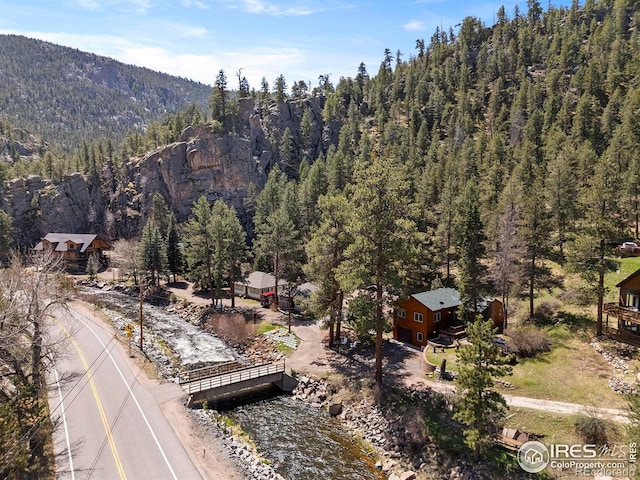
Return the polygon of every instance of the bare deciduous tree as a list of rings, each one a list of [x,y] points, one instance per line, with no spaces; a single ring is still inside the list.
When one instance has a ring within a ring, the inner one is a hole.
[[[3,461],[0,467],[0,478],[40,478],[50,464],[45,447],[51,428],[46,407],[47,395],[46,372],[60,351],[60,341],[52,337],[47,326],[56,308],[65,307],[71,288],[71,282],[63,271],[63,259],[58,255],[45,251],[34,255],[28,259],[28,264],[16,255],[12,255],[10,267],[0,273],[0,366],[4,372],[3,377],[11,381],[0,388],[0,406],[3,418],[10,421],[0,422],[0,438],[11,438],[13,442],[3,442],[1,446],[10,445],[7,451],[0,451]]]

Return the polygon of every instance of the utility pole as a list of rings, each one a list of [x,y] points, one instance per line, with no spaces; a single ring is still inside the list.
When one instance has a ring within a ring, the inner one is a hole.
[[[140,337],[139,346],[142,353],[143,351],[143,289],[142,278],[140,283],[139,290],[140,294],[139,297],[139,315],[140,333]]]
[[[291,331],[291,320],[292,300],[292,296],[291,285],[289,282],[288,291],[288,332],[290,335]]]

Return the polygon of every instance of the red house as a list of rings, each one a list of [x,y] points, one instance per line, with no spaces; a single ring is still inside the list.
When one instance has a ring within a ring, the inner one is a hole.
[[[451,338],[456,339],[466,336],[463,325],[465,317],[459,309],[462,305],[458,291],[453,288],[440,288],[435,290],[413,294],[407,299],[400,302],[394,314],[393,323],[394,339],[419,347],[423,347],[427,344],[428,340],[437,336],[442,332]],[[504,315],[502,302],[496,299],[485,299],[480,306],[480,314],[486,319],[492,319],[495,327],[501,331],[503,326]],[[467,314],[467,321],[473,321],[473,315]]]
[[[452,288],[440,288],[438,289],[414,294],[400,303],[394,314],[393,330],[394,338],[405,343],[410,343],[418,347],[425,347],[428,339],[437,336],[440,330],[453,324],[458,319],[458,308],[462,305],[458,291]]]

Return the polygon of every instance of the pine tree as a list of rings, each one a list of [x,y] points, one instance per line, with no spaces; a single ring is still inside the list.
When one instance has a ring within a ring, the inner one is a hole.
[[[96,255],[90,255],[87,261],[86,272],[90,279],[95,279],[99,270],[99,265],[100,267],[99,261]]]
[[[224,213],[225,243],[225,248],[227,251],[228,257],[227,272],[226,274],[230,288],[231,307],[235,309],[235,295],[234,286],[235,282],[241,279],[242,275],[241,265],[247,260],[248,254],[248,249],[246,245],[246,234],[238,218],[236,211],[233,207],[227,207]]]
[[[338,270],[338,277],[342,290],[352,292],[357,289],[370,288],[374,292],[375,306],[375,343],[376,359],[375,377],[377,384],[382,384],[382,336],[386,320],[383,314],[385,302],[389,302],[391,295],[400,294],[405,283],[409,264],[417,262],[415,246],[420,243],[420,236],[412,216],[412,207],[409,201],[409,185],[403,166],[393,158],[374,158],[371,165],[359,166],[355,174],[354,182],[351,186],[349,200],[352,206],[352,216],[346,227],[347,233],[354,239],[344,252],[345,258]]]
[[[294,139],[290,129],[286,127],[280,140],[279,147],[279,156],[283,171],[291,176],[295,170],[294,157],[293,159],[294,149]]]
[[[158,226],[152,221],[148,221],[143,229],[140,246],[139,257],[139,261],[141,269],[151,274],[151,282],[154,286],[159,284],[161,275],[167,270],[167,255],[165,242]]]
[[[621,217],[618,192],[619,194],[622,184],[618,161],[614,152],[609,150],[600,157],[595,166],[594,174],[588,185],[582,190],[579,200],[584,213],[579,225],[577,237],[573,243],[570,258],[570,262],[573,269],[578,272],[588,287],[595,295],[597,303],[596,333],[597,337],[603,334],[603,306],[606,289],[604,279],[607,272],[617,269],[617,262],[608,258],[610,242],[618,238],[624,227]]]
[[[518,229],[520,240],[524,253],[523,271],[528,286],[529,316],[534,317],[534,302],[536,289],[551,275],[544,262],[549,255],[549,214],[545,194],[543,167],[534,163],[530,155],[523,162],[521,173],[522,189],[520,203],[520,222]]]
[[[477,185],[477,178],[473,175],[468,181],[465,192],[462,208],[462,218],[460,230],[460,241],[458,246],[459,254],[459,269],[457,281],[462,301],[468,311],[473,312],[474,317],[479,313],[479,309],[487,289],[486,284],[486,267],[483,263],[486,255],[484,228],[480,218]]]
[[[173,280],[176,281],[176,276],[183,272],[183,256],[180,244],[180,239],[175,219],[175,217],[172,213],[169,217],[166,236],[167,264],[167,269],[170,274],[173,274]]]
[[[165,199],[159,192],[155,192],[152,197],[151,207],[149,219],[159,230],[162,237],[166,238],[170,218],[170,214]]]
[[[503,376],[509,373],[511,369],[507,364],[507,360],[494,341],[494,335],[493,324],[491,320],[485,322],[480,319],[468,326],[466,330],[469,342],[458,349],[457,356],[459,365],[458,390],[460,392],[454,419],[464,424],[465,443],[473,450],[476,460],[495,442],[493,433],[496,427],[504,417],[506,410],[506,401],[499,392],[495,391],[493,382],[494,378]]]
[[[5,211],[0,209],[0,266],[9,258],[10,247],[11,248],[13,244],[13,221],[11,216]]]
[[[281,103],[286,100],[286,93],[287,85],[285,80],[284,75],[280,74],[275,80],[274,89],[274,97],[276,102]]]
[[[209,99],[209,106],[211,111],[212,119],[218,121],[225,129],[228,125],[227,118],[228,101],[227,78],[225,72],[221,69],[216,77],[215,84]]]
[[[301,121],[300,128],[301,145],[304,151],[307,155],[310,153],[312,145],[312,137],[311,137],[313,129],[312,116],[310,108],[305,108]]]
[[[320,319],[328,315],[329,333],[329,346],[332,347],[334,339],[340,337],[341,322],[344,293],[336,276],[337,269],[345,259],[344,254],[346,249],[352,240],[346,230],[350,217],[350,206],[345,196],[341,194],[325,195],[318,198],[317,206],[320,218],[318,224],[312,231],[311,237],[306,246],[308,261],[304,268],[307,278],[318,285],[320,289],[312,296],[312,310]]]
[[[198,286],[209,289],[213,306],[216,300],[215,293],[215,285],[213,272],[214,266],[214,247],[212,235],[213,219],[211,208],[205,196],[201,196],[194,205],[192,209],[192,215],[185,224],[183,238],[185,246],[184,251],[188,266],[188,278]]]
[[[292,270],[291,265],[299,257],[299,253],[301,246],[299,239],[299,234],[292,219],[289,216],[285,205],[283,204],[277,210],[270,214],[264,222],[256,225],[257,236],[255,246],[256,251],[269,261],[271,270],[275,277],[275,290],[278,294],[278,288],[279,280],[283,278],[285,271]]]

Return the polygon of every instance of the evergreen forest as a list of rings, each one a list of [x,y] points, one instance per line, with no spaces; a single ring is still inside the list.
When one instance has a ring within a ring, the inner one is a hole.
[[[597,335],[603,331],[604,274],[617,267],[610,257],[619,242],[640,239],[640,10],[632,0],[575,0],[570,7],[543,6],[536,0],[527,0],[527,11],[498,9],[493,26],[467,16],[456,29],[435,30],[430,38],[416,39],[414,51],[384,50],[379,66],[358,65],[354,77],[334,79],[319,74],[317,86],[279,76],[272,85],[250,86],[243,77],[233,86],[223,70],[207,89],[207,106],[191,97],[171,114],[159,112],[142,127],[117,136],[113,130],[96,137],[77,127],[75,138],[55,138],[56,123],[44,114],[39,124],[5,103],[17,95],[0,92],[0,136],[13,150],[32,142],[33,155],[0,162],[0,180],[35,174],[59,184],[72,172],[81,171],[108,196],[128,185],[136,161],[151,150],[177,141],[186,127],[204,125],[221,137],[242,135],[241,104],[252,101],[252,112],[265,123],[272,159],[264,184],[252,185],[241,207],[194,197],[191,217],[181,220],[166,208],[171,202],[157,196],[137,235],[142,237],[131,269],[149,271],[154,283],[164,275],[184,275],[217,298],[250,268],[271,272],[282,283],[314,282],[320,289],[311,307],[316,315],[329,318],[330,328],[339,328],[345,295],[360,291],[350,304],[353,325],[360,332],[375,332],[377,382],[382,383],[381,351],[386,309],[393,300],[438,286],[456,286],[468,311],[477,314],[485,297],[522,298],[529,317],[534,316],[539,293],[562,284],[564,274],[579,276],[583,288],[572,293],[581,304],[597,305]],[[283,129],[264,120],[283,104],[295,106],[302,113]],[[11,246],[11,218],[0,210],[0,248]],[[78,95],[67,100],[74,109],[68,118],[83,119],[90,100]],[[42,75],[24,92],[28,97],[51,88],[54,75]],[[8,139],[17,128],[35,134]],[[127,115],[116,102],[109,101],[115,115]],[[76,68],[83,70],[83,54],[77,53]],[[321,118],[312,114],[312,105],[321,105]],[[145,81],[135,80],[128,86],[133,91]],[[321,141],[314,141],[313,131],[322,131]]]

